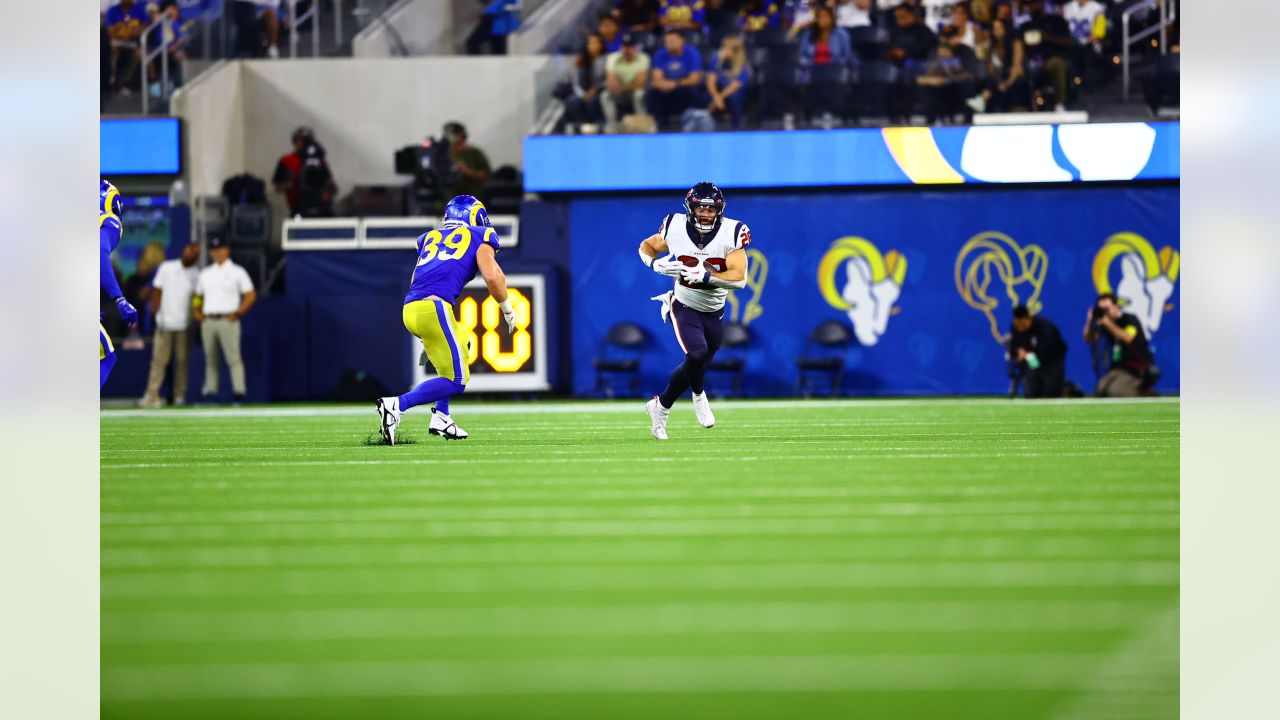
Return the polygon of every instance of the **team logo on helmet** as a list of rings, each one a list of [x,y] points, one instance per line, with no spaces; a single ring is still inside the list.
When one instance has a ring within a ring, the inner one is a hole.
[[[460,195],[453,198],[445,207],[444,222],[452,221],[465,223],[469,225],[487,227],[491,227],[490,220],[485,207],[482,202],[472,195]]]
[[[100,178],[100,216],[106,215],[118,218],[121,214],[123,209],[123,201],[118,189],[108,181]]]

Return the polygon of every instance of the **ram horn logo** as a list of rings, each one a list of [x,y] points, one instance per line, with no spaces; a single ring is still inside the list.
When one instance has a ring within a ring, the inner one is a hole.
[[[746,250],[747,258],[747,269],[744,288],[740,290],[731,290],[726,297],[726,303],[729,307],[728,315],[731,321],[747,326],[764,313],[760,303],[768,273],[768,262],[763,253],[753,248]],[[745,305],[737,295],[741,292],[745,294],[749,292]]]
[[[1092,272],[1095,287],[1099,293],[1114,292],[1121,305],[1129,312],[1138,317],[1148,338],[1159,329],[1165,311],[1173,307],[1165,305],[1172,294],[1180,272],[1180,253],[1167,245],[1157,253],[1149,242],[1141,236],[1130,232],[1120,232],[1109,237],[1095,257]],[[1120,280],[1113,290],[1109,271],[1118,258],[1120,266]]]
[[[864,238],[850,236],[835,240],[821,260],[818,271],[818,285],[825,300],[833,307],[847,313],[859,343],[865,346],[874,346],[885,332],[896,301],[900,295],[907,268],[906,258],[899,251],[891,250],[882,256],[876,246]],[[836,290],[837,274],[843,264],[846,271],[846,280],[841,290]]]
[[[955,272],[956,285],[962,299],[970,306],[982,312],[987,318],[993,338],[1000,342],[1003,338],[995,312],[1001,308],[1001,292],[991,284],[996,281],[1004,286],[1003,296],[1009,309],[1024,303],[1034,315],[1040,310],[1039,297],[1048,271],[1048,257],[1041,247],[1031,244],[1021,249],[1013,239],[1002,233],[992,231],[974,235],[961,249],[956,259]],[[1030,284],[1030,291],[1024,295],[1019,293],[1019,287]]]

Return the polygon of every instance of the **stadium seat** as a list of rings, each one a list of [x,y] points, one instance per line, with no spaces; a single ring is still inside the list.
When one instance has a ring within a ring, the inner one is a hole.
[[[858,70],[853,97],[851,114],[864,121],[869,120],[887,123],[890,112],[890,92],[898,77],[898,70],[893,64],[886,61],[870,61],[862,64]]]
[[[1177,108],[1180,103],[1180,53],[1171,53],[1160,58],[1156,63],[1152,74],[1144,79],[1143,85],[1144,95],[1148,106],[1153,115],[1158,115],[1163,108]]]
[[[811,397],[815,387],[814,381],[815,377],[826,379],[830,395],[835,396],[839,394],[848,352],[852,346],[854,336],[850,328],[842,322],[828,319],[815,327],[808,337],[803,355],[796,359],[797,371],[796,394]]]
[[[848,31],[853,49],[857,58],[863,61],[883,60],[887,51],[889,40],[889,33],[885,29],[871,26],[862,26],[849,29]]]
[[[270,206],[261,204],[243,204],[231,206],[230,219],[227,236],[236,262],[244,267],[250,274],[256,288],[263,289],[267,280],[267,249],[271,232],[271,217]]]
[[[747,33],[745,36],[748,44],[758,47],[767,47],[784,44],[788,44],[787,29],[779,26],[769,26],[755,32]]]
[[[600,354],[592,362],[596,372],[595,392],[601,393],[610,398],[617,396],[611,380],[621,377],[627,378],[630,396],[639,395],[640,352],[647,339],[645,332],[638,324],[630,322],[621,322],[611,327],[603,339]]]
[[[741,396],[742,383],[745,367],[745,351],[750,342],[750,333],[742,323],[731,322],[724,325],[724,335],[721,348],[707,367],[708,391],[711,391],[713,374],[725,376],[729,382],[728,396]]]

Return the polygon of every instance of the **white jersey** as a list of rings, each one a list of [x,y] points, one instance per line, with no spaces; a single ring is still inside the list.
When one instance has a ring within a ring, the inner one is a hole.
[[[727,268],[726,259],[733,250],[744,249],[751,243],[750,231],[744,223],[723,216],[718,229],[701,248],[691,238],[687,216],[683,213],[675,213],[664,217],[659,233],[666,243],[671,254],[691,267],[695,262],[713,272],[724,272]],[[707,284],[690,285],[678,278],[675,282],[675,299],[689,308],[703,312],[716,312],[723,308],[729,289]]]

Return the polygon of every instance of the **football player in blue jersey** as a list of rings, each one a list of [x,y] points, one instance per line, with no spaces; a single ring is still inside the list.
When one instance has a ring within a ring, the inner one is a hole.
[[[458,195],[446,205],[442,226],[417,238],[417,260],[403,308],[403,321],[407,330],[422,341],[427,356],[438,376],[427,380],[403,395],[379,398],[376,403],[382,437],[393,446],[402,413],[414,407],[435,402],[428,432],[449,439],[465,439],[468,434],[456,425],[449,413],[449,398],[462,392],[469,380],[468,348],[460,339],[453,306],[462,288],[480,272],[492,297],[499,304],[509,332],[515,332],[517,318],[508,298],[505,276],[494,258],[499,249],[499,240],[483,204],[472,195]]]
[[[118,189],[104,178],[100,182],[100,287],[115,303],[122,317],[128,326],[136,325],[139,313],[126,299],[115,277],[110,256],[121,240],[122,228],[120,217],[123,207],[123,202]],[[100,388],[104,385],[117,359],[115,350],[105,328],[100,324]]]

